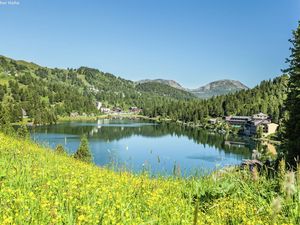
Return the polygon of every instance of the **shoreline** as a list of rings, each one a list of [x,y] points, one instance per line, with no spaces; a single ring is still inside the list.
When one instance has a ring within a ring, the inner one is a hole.
[[[74,117],[68,116],[59,116],[57,121],[58,123],[60,122],[77,121],[93,121],[99,119],[115,119],[120,118],[137,119],[142,119],[157,120],[146,116],[135,114],[103,114],[105,115],[91,116],[78,116]]]
[[[201,123],[196,124],[192,122],[185,122],[177,120],[177,121],[171,120],[173,119],[158,117],[150,117],[142,115],[136,114],[125,113],[123,114],[107,114],[95,116],[82,116],[72,117],[68,116],[58,117],[57,123],[63,122],[76,121],[93,121],[99,119],[117,119],[119,118],[124,119],[122,118],[129,119],[144,119],[152,121],[159,123],[163,122],[167,122],[176,124],[180,126],[185,126],[193,128],[199,128],[214,132],[220,134],[230,134],[238,137],[242,137],[244,135],[240,135],[234,131],[234,129],[225,130],[223,129],[219,129],[215,127],[213,127],[209,124],[205,124]],[[250,136],[249,138],[255,141],[265,142],[276,145],[280,145],[282,143],[279,141],[270,139],[266,137],[259,138]]]
[[[200,129],[204,129],[219,134],[227,135],[228,134],[238,137],[243,137],[243,135],[240,135],[233,129],[224,130],[207,123],[208,124],[198,123],[196,124],[192,122],[175,121],[171,119],[167,118],[157,117],[150,117],[138,114],[127,113],[121,114],[107,114],[92,116],[78,116],[74,117],[68,116],[59,116],[55,124],[66,122],[77,121],[95,121],[99,119],[127,119],[138,120],[142,119],[152,121],[158,123],[166,122],[176,124],[180,126],[184,126],[192,128]],[[259,138],[250,136],[249,138],[255,141],[267,143],[278,146],[282,142],[275,140],[266,137]],[[37,124],[35,125],[31,122],[26,121],[22,121],[14,124],[12,124],[16,126],[25,124],[28,126],[42,126]],[[46,123],[42,125],[47,125]]]

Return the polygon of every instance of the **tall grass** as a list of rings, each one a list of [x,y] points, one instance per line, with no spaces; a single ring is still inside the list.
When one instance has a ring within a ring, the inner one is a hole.
[[[84,163],[62,154],[58,154],[51,150],[33,143],[29,140],[19,140],[0,134],[0,224],[7,224],[163,224],[299,224],[300,197],[299,188],[299,172],[285,172],[279,183],[277,178],[269,179],[264,173],[254,175],[248,171],[224,170],[219,170],[208,176],[197,178],[184,179],[179,177],[157,178],[152,178],[144,174],[135,175],[127,172],[115,172],[106,168],[100,168],[93,165]],[[282,188],[278,188],[279,184],[283,184]]]

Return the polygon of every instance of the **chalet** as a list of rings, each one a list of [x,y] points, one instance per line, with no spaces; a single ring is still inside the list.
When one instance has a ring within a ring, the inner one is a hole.
[[[225,121],[231,125],[240,126],[244,126],[247,122],[251,120],[251,117],[249,116],[227,116],[226,118],[225,116]]]
[[[89,90],[95,93],[98,93],[99,91],[100,90],[96,88],[92,86],[92,87],[89,88]]]
[[[113,110],[115,113],[119,113],[123,111],[122,110],[120,107],[114,107]]]
[[[269,135],[275,133],[277,130],[279,125],[275,123],[271,123],[269,124],[265,127],[263,131],[264,131],[264,135]]]
[[[263,135],[267,136],[268,135],[275,133],[278,127],[278,124],[273,123],[272,124],[270,120],[259,120],[261,121],[255,120],[257,121],[251,121],[247,123],[244,127],[244,134],[249,136],[257,134],[259,127],[262,127]]]
[[[218,122],[216,118],[212,118],[208,120],[208,123],[211,124],[216,124]]]
[[[139,108],[134,106],[135,107],[130,107],[129,110],[130,112],[134,113],[138,113],[142,110],[140,109]]]
[[[276,132],[278,125],[274,123],[272,123],[270,117],[267,115],[262,113],[258,113],[253,115],[250,121],[247,122],[244,126],[244,134],[249,136],[257,134],[258,131],[260,127],[262,127],[263,135],[269,135]]]
[[[100,110],[102,113],[110,113],[111,110],[109,109],[111,108],[101,107]]]
[[[260,127],[262,127],[263,133],[263,135],[269,135],[276,132],[278,125],[274,123],[272,123],[270,117],[266,114],[260,112],[260,113],[252,115],[253,116],[229,116],[225,117],[225,121],[229,124],[231,125],[243,127],[243,133],[248,136],[256,135]]]
[[[261,112],[257,114],[255,114],[252,116],[252,120],[265,120],[269,119],[269,116],[268,115]]]
[[[79,116],[78,112],[72,112],[71,114],[70,112],[70,117],[78,117]]]

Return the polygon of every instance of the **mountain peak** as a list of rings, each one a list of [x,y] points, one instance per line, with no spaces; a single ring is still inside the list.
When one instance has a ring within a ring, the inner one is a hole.
[[[201,98],[207,98],[215,96],[222,95],[234,92],[241,90],[245,90],[249,89],[248,87],[239,81],[235,80],[225,79],[221,80],[217,80],[195,89],[191,89],[190,92],[194,93],[196,95]]]
[[[194,89],[190,89],[182,87],[179,83],[173,80],[157,79],[145,79],[136,82],[137,84],[150,83],[159,83],[167,85],[177,89],[187,91],[195,95],[200,98],[209,98],[215,96],[222,95],[234,92],[241,90],[245,90],[250,89],[245,85],[237,80],[225,79],[214,81],[198,88]]]
[[[181,90],[185,90],[185,88],[184,88],[177,82],[173,80],[159,79],[145,79],[143,80],[142,80],[135,82],[139,84],[144,83],[148,83],[152,82],[156,83],[160,83],[168,85],[174,88],[176,88]]]

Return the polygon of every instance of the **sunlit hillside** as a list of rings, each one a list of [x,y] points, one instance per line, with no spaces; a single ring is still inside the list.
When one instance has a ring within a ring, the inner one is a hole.
[[[1,224],[194,224],[297,224],[299,220],[299,171],[297,175],[297,185],[294,180],[290,181],[294,174],[288,173],[281,179],[268,179],[264,176],[257,173],[252,174],[247,170],[236,173],[234,169],[228,170],[222,170],[208,177],[184,179],[179,177],[167,178],[151,178],[144,174],[136,175],[126,172],[115,172],[111,170],[80,162],[68,156],[58,154],[49,149],[43,148],[29,141],[20,140],[0,134],[0,218]],[[278,187],[280,183],[284,185],[282,190]]]

